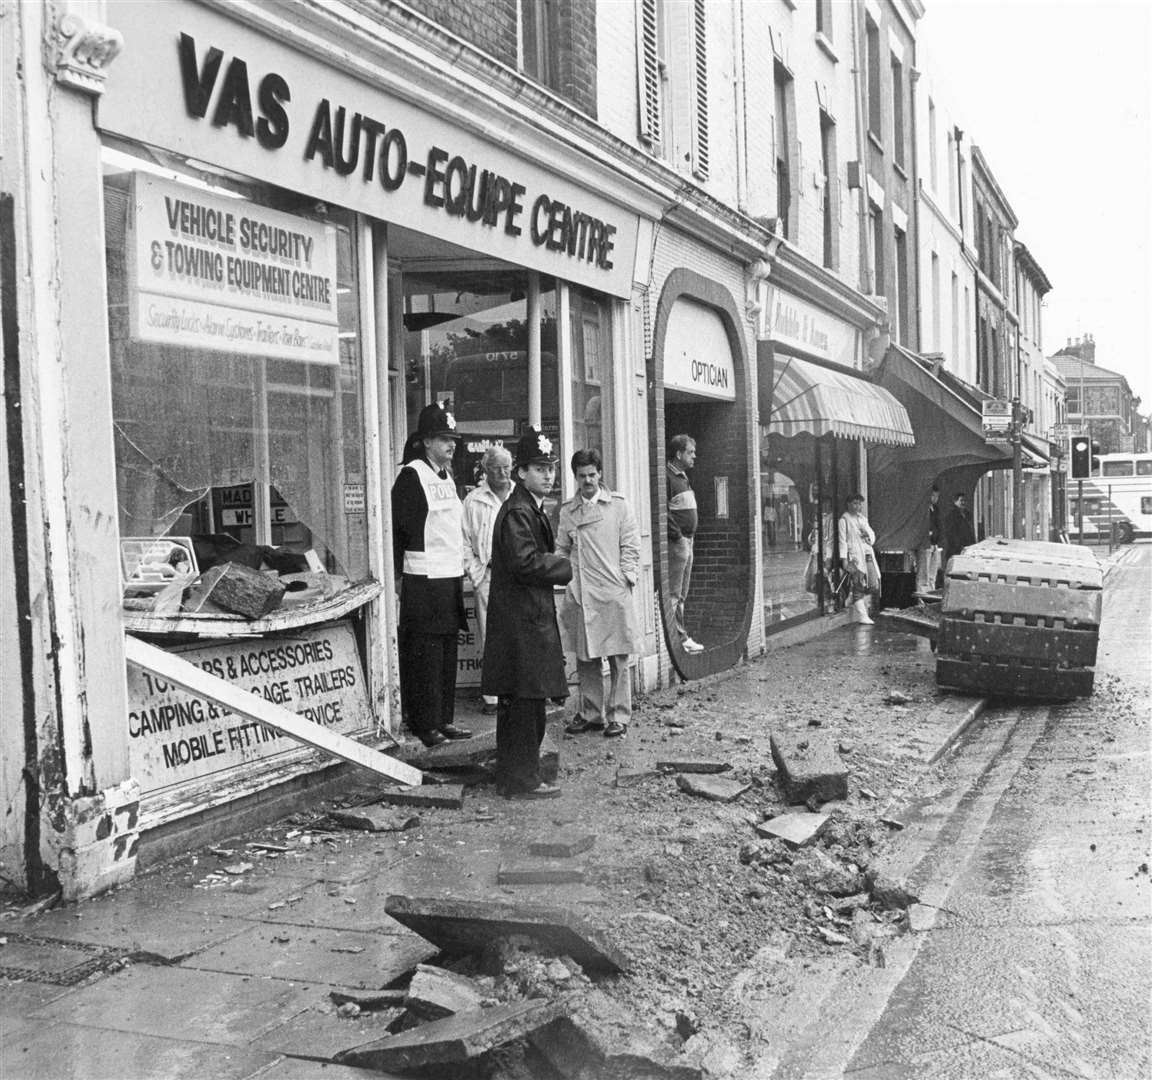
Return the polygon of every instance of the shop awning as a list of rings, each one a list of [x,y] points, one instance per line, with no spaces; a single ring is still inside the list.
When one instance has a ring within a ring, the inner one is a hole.
[[[1024,433],[1022,436],[1024,467],[1029,468],[1047,468],[1049,464],[1051,455],[1051,447],[1047,440]]]
[[[789,436],[807,433],[818,437],[829,434],[892,446],[912,446],[915,442],[912,425],[905,409],[889,391],[852,374],[827,368],[789,356],[777,356],[770,413],[762,420],[768,433]]]

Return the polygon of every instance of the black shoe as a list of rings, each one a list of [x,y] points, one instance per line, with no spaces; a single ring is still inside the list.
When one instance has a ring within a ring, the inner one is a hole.
[[[623,736],[627,733],[627,725],[615,721],[611,721],[604,730],[604,736],[609,738]]]
[[[434,730],[427,732],[416,732],[417,736],[424,746],[430,748],[440,745],[448,741],[447,737],[439,731]]]
[[[453,724],[448,724],[443,726],[439,729],[439,733],[447,739],[454,740],[468,739],[472,737],[472,732],[467,729],[463,729],[458,727]]]
[[[565,726],[565,733],[573,735],[579,734],[591,730],[603,730],[605,725],[601,722],[594,722],[587,719],[577,713]]]
[[[542,783],[533,789],[507,789],[502,793],[506,799],[519,800],[532,800],[558,798],[561,794],[561,789],[555,785]]]

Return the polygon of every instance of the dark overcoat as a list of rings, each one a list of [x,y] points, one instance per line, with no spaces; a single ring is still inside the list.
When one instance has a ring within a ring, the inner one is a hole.
[[[568,693],[552,586],[567,584],[573,576],[569,559],[556,554],[552,526],[531,495],[518,482],[498,513],[493,530],[492,567],[481,684],[482,694],[530,699],[562,698]]]

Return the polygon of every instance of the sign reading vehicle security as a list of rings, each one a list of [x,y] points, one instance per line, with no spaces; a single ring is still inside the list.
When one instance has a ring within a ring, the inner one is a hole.
[[[548,154],[514,156],[497,137],[480,134],[492,119],[465,121],[463,110],[432,106],[432,94],[413,95],[411,81],[396,77],[389,93],[386,68],[379,80],[363,81],[206,6],[174,0],[159,5],[108,0],[107,21],[125,35],[125,53],[137,61],[117,68],[99,105],[98,123],[101,130],[162,147],[249,176],[476,250],[620,296],[630,295],[639,220],[596,191],[574,184],[562,171],[541,165]]]
[[[335,231],[327,226],[245,202],[213,195],[201,189],[137,173],[135,177],[130,247],[130,302],[132,335],[138,340],[193,348],[327,364],[339,363]]]

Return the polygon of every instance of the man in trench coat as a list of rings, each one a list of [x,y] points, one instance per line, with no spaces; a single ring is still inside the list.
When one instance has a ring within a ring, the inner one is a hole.
[[[539,773],[539,747],[545,731],[547,699],[568,697],[563,655],[553,596],[553,586],[567,584],[572,575],[570,560],[555,553],[554,532],[543,510],[543,497],[551,490],[556,470],[551,441],[530,427],[517,443],[514,470],[516,485],[498,513],[493,530],[492,571],[480,692],[498,697],[496,786],[508,798],[544,798],[558,796],[560,788],[542,782]]]
[[[639,634],[633,596],[639,573],[640,545],[638,524],[622,495],[609,491],[602,483],[602,458],[596,449],[576,451],[571,462],[578,489],[576,496],[561,508],[557,539],[557,553],[572,557],[572,579],[566,591],[560,621],[565,648],[576,653],[580,687],[580,710],[565,729],[570,734],[601,729],[606,737],[624,736],[631,718],[631,686],[628,665],[629,654],[637,651]],[[608,659],[610,673],[609,696],[605,703],[602,658]]]

